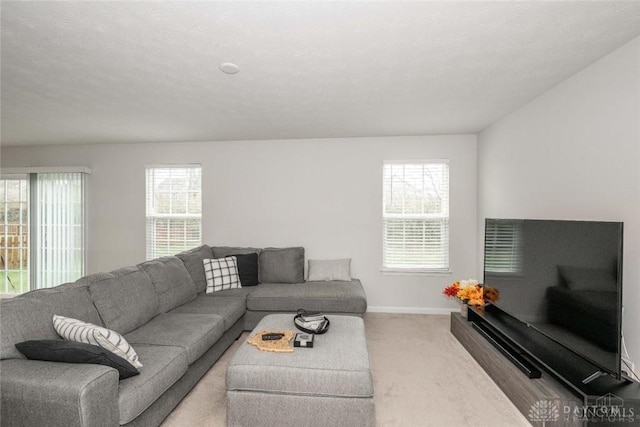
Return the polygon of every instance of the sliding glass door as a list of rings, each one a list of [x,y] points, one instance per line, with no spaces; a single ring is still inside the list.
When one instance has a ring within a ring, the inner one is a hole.
[[[46,288],[76,280],[85,274],[85,172],[50,172],[1,176],[0,182],[0,294],[20,294],[32,289]]]
[[[10,175],[0,180],[0,294],[19,294],[29,290],[29,215],[29,179],[27,175]]]

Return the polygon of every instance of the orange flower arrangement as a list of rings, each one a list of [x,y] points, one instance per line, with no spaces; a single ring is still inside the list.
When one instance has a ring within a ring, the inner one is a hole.
[[[492,287],[485,287],[476,280],[469,279],[467,280],[457,281],[450,285],[444,288],[443,293],[444,295],[457,298],[464,303],[474,306],[480,306],[484,305],[488,302],[496,302],[499,298],[499,291]]]

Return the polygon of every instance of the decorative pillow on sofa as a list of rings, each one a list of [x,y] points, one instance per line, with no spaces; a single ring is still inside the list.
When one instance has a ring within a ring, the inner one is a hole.
[[[238,273],[237,260],[235,256],[231,256],[217,259],[207,259],[203,260],[205,275],[207,282],[207,286],[206,293],[210,293],[225,290],[240,288],[242,287]]]
[[[308,260],[308,281],[351,281],[350,270],[350,266],[351,258],[345,259],[323,260]]]
[[[112,367],[118,370],[120,380],[141,374],[138,370],[126,360],[107,350],[99,346],[78,342],[62,340],[32,340],[15,344],[16,347],[27,359],[36,360],[71,363],[96,364]]]
[[[250,254],[237,254],[233,255],[237,261],[237,268],[241,286],[255,286],[259,284],[258,275],[258,253],[252,253]]]
[[[290,248],[266,248],[261,251],[259,255],[259,261],[260,279],[262,283],[300,283],[304,282],[304,247],[292,247]]]
[[[70,318],[54,315],[53,318],[53,326],[57,333],[63,338],[71,341],[80,342],[93,345],[97,345],[110,351],[118,356],[123,358],[137,368],[143,367],[142,363],[138,359],[138,355],[124,337],[116,332],[93,324]]]

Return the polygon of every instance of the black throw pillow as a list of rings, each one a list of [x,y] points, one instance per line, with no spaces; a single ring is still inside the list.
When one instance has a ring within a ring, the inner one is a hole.
[[[27,359],[58,362],[74,363],[97,364],[112,367],[118,370],[120,379],[128,378],[139,374],[140,372],[126,360],[107,350],[98,346],[77,342],[62,340],[32,340],[15,344],[16,347]]]
[[[258,285],[258,253],[252,253],[250,254],[238,254],[234,255],[237,260],[237,264],[238,272],[240,280],[242,286],[254,286]]]

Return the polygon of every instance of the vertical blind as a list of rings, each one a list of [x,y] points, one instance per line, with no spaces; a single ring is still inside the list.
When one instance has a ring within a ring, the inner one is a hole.
[[[383,269],[439,271],[449,271],[449,165],[447,161],[437,161],[409,162],[385,162],[383,167]]]
[[[522,257],[522,241],[521,232],[522,222],[518,220],[501,220],[499,221],[487,221],[485,233],[485,271],[497,273],[512,274],[516,274],[521,271]]]
[[[202,198],[201,183],[201,167],[197,165],[185,166],[150,166],[146,168],[146,258],[151,259],[168,255],[173,255],[181,251],[195,247],[201,244],[201,202]]]
[[[76,280],[84,274],[85,268],[85,211],[84,204],[85,182],[85,173],[77,172],[62,172],[58,173],[41,173],[35,174],[35,192],[32,191],[37,218],[36,223],[36,278],[34,288],[45,288]]]

